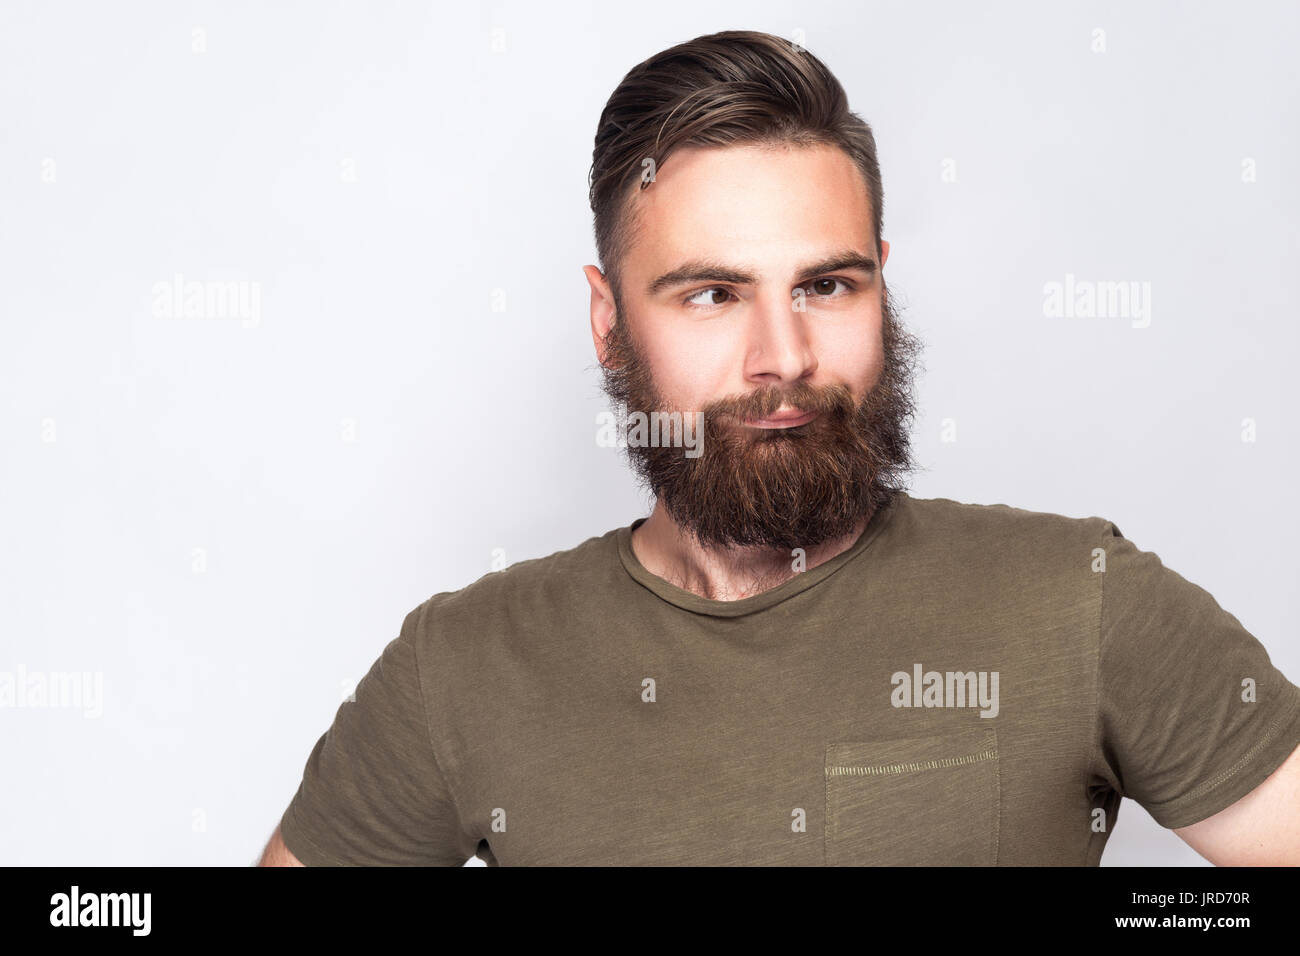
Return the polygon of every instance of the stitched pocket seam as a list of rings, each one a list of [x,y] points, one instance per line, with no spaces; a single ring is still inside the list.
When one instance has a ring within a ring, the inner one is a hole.
[[[835,765],[826,767],[825,772],[829,776],[851,775],[856,776],[914,772],[963,765],[998,758],[998,751],[994,749],[987,749],[976,753],[960,757],[936,759],[918,762],[868,766],[854,765]]]

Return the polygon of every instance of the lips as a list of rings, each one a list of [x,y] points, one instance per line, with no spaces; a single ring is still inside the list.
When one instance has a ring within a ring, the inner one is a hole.
[[[763,418],[746,420],[745,424],[752,427],[769,428],[789,428],[808,423],[817,417],[819,413],[815,411],[805,412],[797,408],[783,409]]]

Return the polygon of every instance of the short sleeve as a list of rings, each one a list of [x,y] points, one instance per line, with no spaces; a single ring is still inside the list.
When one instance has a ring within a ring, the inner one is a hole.
[[[1221,811],[1257,787],[1300,745],[1300,689],[1274,667],[1263,645],[1206,591],[1163,565],[1157,554],[1140,550],[1107,521],[1101,544],[1105,553],[1100,614],[1097,759],[1093,772],[1115,791],[1140,803],[1160,825],[1170,829],[1188,826]]]
[[[353,697],[341,704],[328,731],[319,739],[308,757],[300,786],[280,821],[281,836],[288,848],[304,865],[383,866],[462,865],[474,854],[477,841],[462,830],[455,802],[434,752],[421,691],[414,634],[419,617],[419,608],[407,615],[398,637],[391,641],[358,684]]]

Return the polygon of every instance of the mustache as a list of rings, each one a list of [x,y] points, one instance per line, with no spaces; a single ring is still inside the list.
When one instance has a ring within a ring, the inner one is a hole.
[[[725,398],[707,403],[701,410],[706,420],[729,418],[739,420],[764,418],[776,413],[784,404],[804,412],[851,414],[855,403],[848,387],[838,383],[824,386],[814,386],[808,383],[799,383],[793,386],[772,386],[760,388],[741,396]]]

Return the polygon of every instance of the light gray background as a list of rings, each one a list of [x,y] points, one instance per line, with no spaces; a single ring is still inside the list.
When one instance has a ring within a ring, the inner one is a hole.
[[[797,38],[830,65],[877,136],[885,184],[886,277],[927,346],[914,441],[923,465],[911,493],[1115,520],[1126,536],[1211,593],[1257,635],[1292,681],[1299,679],[1295,481],[1297,461],[1297,6],[1292,3],[886,3],[434,4],[424,3],[5,3],[0,12],[0,670],[103,672],[104,714],[95,720],[72,708],[0,709],[0,862],[26,864],[249,864],[261,850],[342,698],[419,602],[490,572],[495,548],[509,563],[566,548],[648,512],[619,450],[596,447],[595,415],[605,407],[590,341],[583,264],[595,261],[586,189],[596,119],[609,92],[634,63],[681,40],[722,29],[758,29]],[[1152,283],[1151,320],[1046,318],[1042,287],[1065,276]],[[260,320],[156,318],[151,290],[174,276],[261,283]],[[1126,800],[1104,864],[1199,864],[1205,861]],[[944,419],[956,422],[957,442],[941,441]]]

